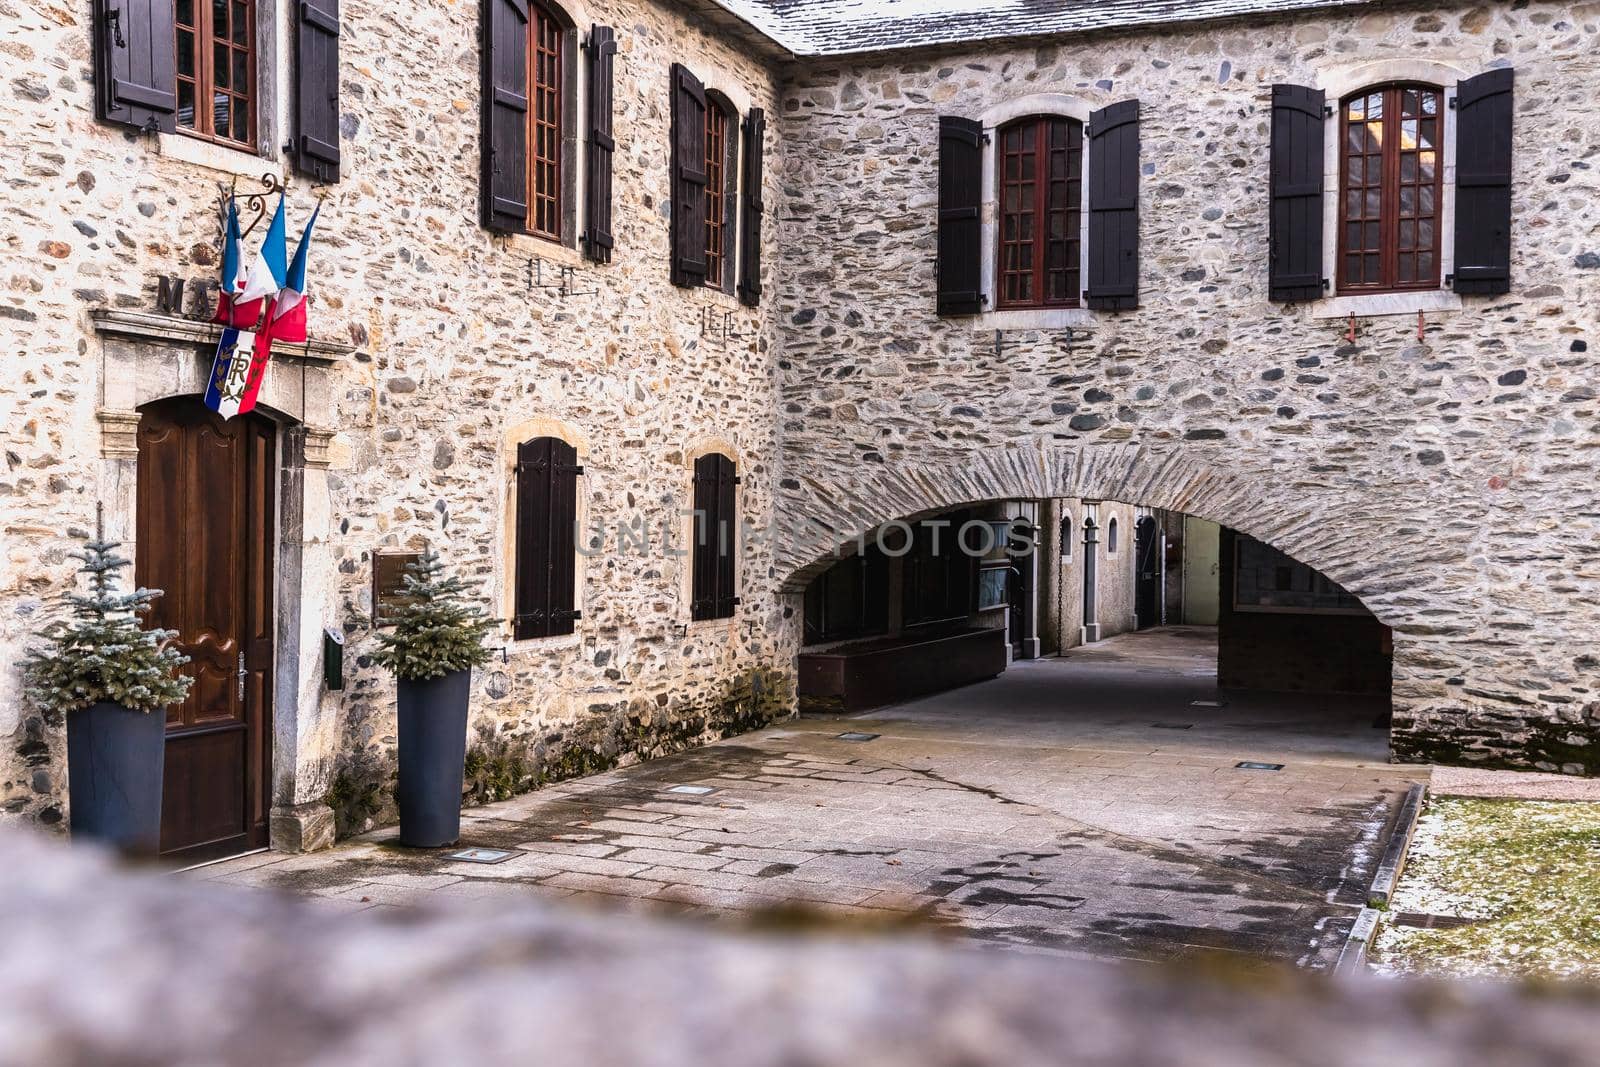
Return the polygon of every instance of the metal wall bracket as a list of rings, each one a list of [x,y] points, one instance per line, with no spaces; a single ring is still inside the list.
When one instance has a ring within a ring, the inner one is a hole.
[[[544,269],[544,260],[540,257],[533,257],[528,260],[527,275],[527,289],[531,292],[537,289],[552,293],[561,298],[576,297],[585,297],[597,295],[599,289],[579,290],[575,289],[576,268],[569,265],[554,265],[554,275],[548,276]]]

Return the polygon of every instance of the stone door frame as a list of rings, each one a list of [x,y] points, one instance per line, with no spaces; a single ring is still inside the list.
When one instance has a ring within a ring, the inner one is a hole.
[[[276,633],[274,663],[270,847],[293,852],[325,847],[333,842],[334,816],[324,800],[333,753],[324,750],[338,702],[323,693],[321,629],[334,623],[331,505],[328,484],[329,450],[333,435],[332,387],[337,365],[352,355],[353,347],[315,340],[307,345],[276,345],[257,408],[278,423],[279,455],[275,569]],[[197,404],[206,387],[219,330],[215,325],[164,315],[101,308],[90,313],[102,360],[96,416],[100,427],[98,499],[105,504],[106,535],[135,551],[139,423],[143,406],[175,396],[194,396]]]

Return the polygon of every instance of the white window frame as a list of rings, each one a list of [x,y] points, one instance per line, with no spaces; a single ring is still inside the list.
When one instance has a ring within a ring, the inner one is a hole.
[[[1439,260],[1440,288],[1390,293],[1331,295],[1309,303],[1312,319],[1398,315],[1461,310],[1461,297],[1444,283],[1454,270],[1456,175],[1456,84],[1470,73],[1453,65],[1429,60],[1400,59],[1372,62],[1324,72],[1317,82],[1332,113],[1324,119],[1323,276],[1333,288],[1337,278],[1342,177],[1340,164],[1343,123],[1341,105],[1344,98],[1363,89],[1398,82],[1420,82],[1439,86],[1443,96],[1443,135],[1440,149],[1444,171],[1437,225],[1441,226]]]
[[[978,324],[987,329],[1052,329],[1093,325],[1097,314],[1086,307],[1058,308],[1029,308],[996,310],[997,300],[999,189],[997,131],[1017,119],[1044,116],[1077,120],[1086,131],[1082,141],[1082,200],[1080,204],[1080,302],[1087,283],[1089,259],[1089,186],[1090,144],[1087,131],[1094,104],[1068,94],[1034,94],[996,104],[979,115],[983,133],[981,227],[980,290],[984,297],[984,311],[977,316]]]

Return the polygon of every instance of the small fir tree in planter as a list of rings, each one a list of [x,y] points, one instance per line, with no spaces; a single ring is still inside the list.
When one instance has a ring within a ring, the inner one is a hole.
[[[133,854],[154,854],[159,848],[166,707],[185,700],[193,679],[177,672],[189,660],[168,642],[177,636],[173,630],[142,629],[139,621],[162,591],[140,588],[127,592],[118,591],[118,574],[130,561],[116,554],[118,546],[99,535],[71,556],[83,562],[79,572],[88,575],[89,593],[70,591],[61,597],[67,613],[38,632],[43,644],[22,660],[27,696],[50,718],[66,717],[72,834],[107,841]]]
[[[496,622],[466,598],[468,585],[458,577],[445,575],[439,555],[430,548],[406,570],[403,587],[406,601],[380,623],[393,623],[393,631],[377,634],[380,647],[373,659],[396,675],[399,763],[396,797],[400,811],[400,843],[416,847],[437,847],[455,843],[459,836],[471,670],[489,660],[490,652],[484,643]]]

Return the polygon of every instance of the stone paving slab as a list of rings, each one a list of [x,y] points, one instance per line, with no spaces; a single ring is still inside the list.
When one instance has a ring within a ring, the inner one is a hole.
[[[1064,952],[1159,960],[1201,950],[1327,966],[1354,920],[1403,794],[1428,769],[1392,766],[1370,703],[1321,697],[1230,693],[1223,709],[1193,709],[1190,700],[1215,698],[1214,678],[1201,668],[1209,651],[1188,633],[1147,632],[1106,641],[1090,655],[1019,664],[995,681],[850,719],[804,719],[685,753],[547,789],[466,813],[462,844],[513,850],[514,858],[492,865],[448,861],[446,851],[398,849],[392,828],[314,855],[241,858],[192,872],[212,882],[279,889],[372,906],[411,906],[444,898],[503,900],[522,892],[724,920],[798,906],[835,919],[894,915],[949,927],[983,943]],[[665,793],[679,784],[715,784],[719,792],[698,798]],[[1179,732],[1150,726],[1182,713],[1197,724]],[[1281,772],[1241,771],[1240,759],[1284,763]],[[870,743],[840,741],[844,729],[879,733]]]

